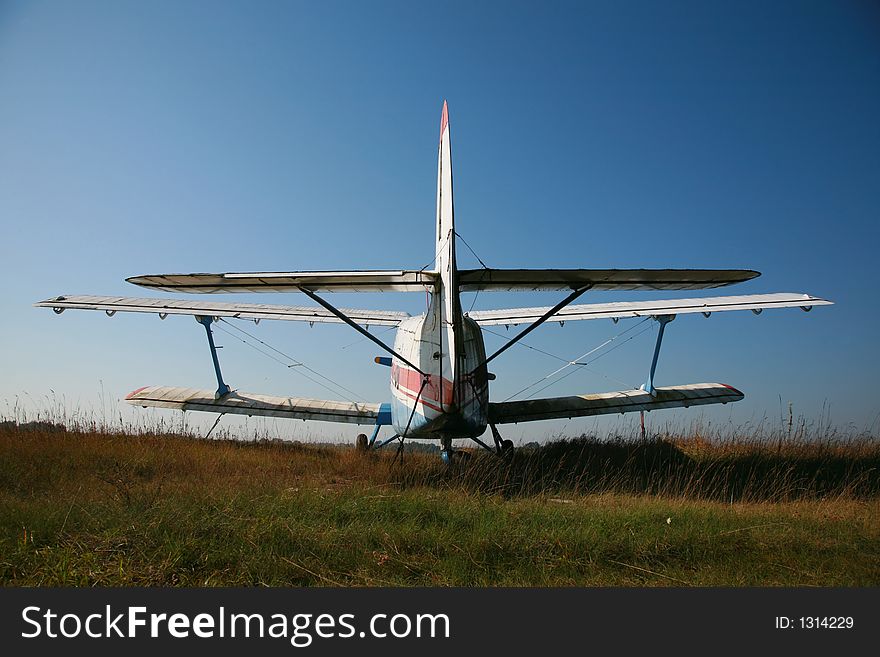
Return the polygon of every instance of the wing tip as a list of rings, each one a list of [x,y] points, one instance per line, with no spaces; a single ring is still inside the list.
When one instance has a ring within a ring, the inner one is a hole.
[[[730,390],[734,394],[738,395],[740,398],[744,398],[744,393],[738,389],[728,384],[721,383],[720,385]]]
[[[137,389],[127,394],[125,398],[126,401],[129,401],[135,398],[138,394],[146,389],[151,386],[144,386],[142,387]]]

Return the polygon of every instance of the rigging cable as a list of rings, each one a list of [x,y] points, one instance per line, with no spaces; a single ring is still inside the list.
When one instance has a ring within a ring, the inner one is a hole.
[[[586,352],[573,361],[569,361],[561,367],[513,394],[503,401],[508,401],[534,387],[574,365],[586,366],[606,355],[615,349],[648,330],[652,327],[649,326],[615,346],[605,352],[586,362],[579,362],[584,358],[596,352],[631,331],[640,326],[651,319],[650,317],[645,317],[641,321]],[[550,383],[527,396],[527,399],[544,390],[548,387],[562,380],[578,370],[573,370],[557,380]]]
[[[356,340],[340,347],[340,350],[344,350],[367,340],[366,337],[361,336]],[[374,332],[374,335],[381,335],[389,331],[394,330],[398,328],[395,324],[391,326],[387,326],[380,330]]]
[[[520,341],[516,344],[567,364],[572,364],[570,360],[549,352],[536,347],[523,341]],[[587,363],[575,362],[575,364],[590,372],[610,381],[623,386],[629,386],[630,384],[621,380],[594,369],[587,367]],[[507,339],[506,335],[481,326],[481,330],[501,338]]]
[[[464,243],[466,247],[474,256],[479,262],[484,269],[490,269],[470,246],[467,242],[457,231],[453,230],[454,234]]]
[[[458,237],[480,264],[484,270],[489,270],[489,268],[469,244],[457,231],[453,229],[454,235]],[[479,296],[480,290],[477,289],[469,309],[468,313],[472,311]]]
[[[594,362],[600,358],[605,356],[629,341],[654,328],[651,325],[647,326],[637,333],[631,336],[622,342],[603,353],[588,361],[588,363]],[[532,397],[542,391],[563,380],[578,370],[572,370],[572,371],[564,375],[555,381],[551,382],[532,393],[526,397],[527,399]],[[637,389],[634,385],[632,389]]]
[[[218,324],[217,328],[259,352],[289,369],[293,369],[302,376],[325,389],[336,395],[340,395],[348,401],[355,403],[363,399],[359,394],[349,389],[301,362],[247,332],[220,317],[221,322],[240,332],[287,359],[291,364],[286,363],[270,353],[225,329],[222,325]],[[327,381],[338,388],[338,390],[333,389],[302,371],[302,368]],[[349,393],[353,398],[346,394],[341,394],[340,390]]]

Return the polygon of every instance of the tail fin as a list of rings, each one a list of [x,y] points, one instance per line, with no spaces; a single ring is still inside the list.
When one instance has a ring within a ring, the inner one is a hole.
[[[441,376],[454,383],[458,374],[456,366],[456,354],[462,353],[460,346],[461,338],[460,324],[461,318],[456,265],[450,134],[448,106],[444,100],[441,117],[438,163],[437,210],[436,221],[437,228],[435,265],[439,274],[435,302],[435,310],[438,314],[441,336]],[[442,399],[444,406],[453,401]]]
[[[450,132],[448,117],[448,105],[444,100],[441,117],[438,164],[437,215],[436,245],[437,265],[439,270],[443,270],[441,258],[448,261],[451,250],[450,245],[454,244],[454,219],[451,156]]]

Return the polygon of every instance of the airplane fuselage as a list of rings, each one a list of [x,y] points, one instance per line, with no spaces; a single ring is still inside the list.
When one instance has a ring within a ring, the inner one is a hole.
[[[398,328],[393,349],[428,376],[414,370],[399,358],[393,358],[391,376],[392,424],[397,434],[415,438],[467,438],[479,436],[485,431],[488,420],[488,375],[485,363],[485,350],[482,333],[477,323],[465,316],[460,316],[456,333],[457,349],[452,350],[457,356],[454,363],[450,360],[450,349],[446,341],[447,331],[443,331],[442,314],[436,306],[442,300],[435,294],[433,306],[426,314],[405,319]]]

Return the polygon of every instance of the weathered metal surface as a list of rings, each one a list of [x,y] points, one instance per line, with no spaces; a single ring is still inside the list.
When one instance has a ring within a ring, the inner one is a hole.
[[[743,393],[727,385],[715,383],[703,383],[669,387],[659,387],[654,390],[654,395],[644,390],[628,390],[606,393],[495,403],[489,403],[489,421],[493,424],[501,424],[630,412],[740,401],[744,397]]]
[[[238,293],[295,292],[304,287],[314,292],[381,292],[385,291],[404,292],[410,291],[423,292],[426,287],[433,287],[438,274],[428,271],[398,271],[305,272],[276,272],[165,274],[137,276],[125,279],[129,282],[147,288],[173,292],[178,291],[193,293]]]
[[[553,315],[549,321],[565,321],[641,317],[668,314],[707,313],[738,310],[758,310],[767,308],[808,307],[830,304],[834,302],[805,294],[789,293],[764,294],[631,302],[618,302],[598,304],[581,304],[568,306]],[[544,315],[551,308],[545,307],[474,311],[467,314],[481,325],[512,325],[532,322]]]
[[[491,269],[458,270],[460,291],[492,290],[499,291],[558,291],[575,289],[586,286],[596,290],[689,290],[721,287],[749,280],[760,275],[758,271],[744,270],[665,269],[661,270],[645,269]]]
[[[77,295],[59,297],[39,302],[34,306],[62,309],[104,310],[109,313],[120,312],[134,312],[170,315],[197,315],[246,319],[341,323],[341,319],[323,308],[313,307],[260,304],[207,302],[184,300],[125,297]],[[410,315],[406,312],[341,309],[352,321],[362,325],[377,325],[395,326]]]
[[[268,416],[295,419],[325,421],[358,424],[376,424],[380,417],[380,411],[384,411],[383,420],[390,421],[388,410],[378,403],[355,403],[292,397],[275,396],[233,391],[215,400],[214,391],[181,387],[149,386],[132,392],[125,398],[128,403],[139,406],[169,408],[187,411],[200,411],[231,414]]]

